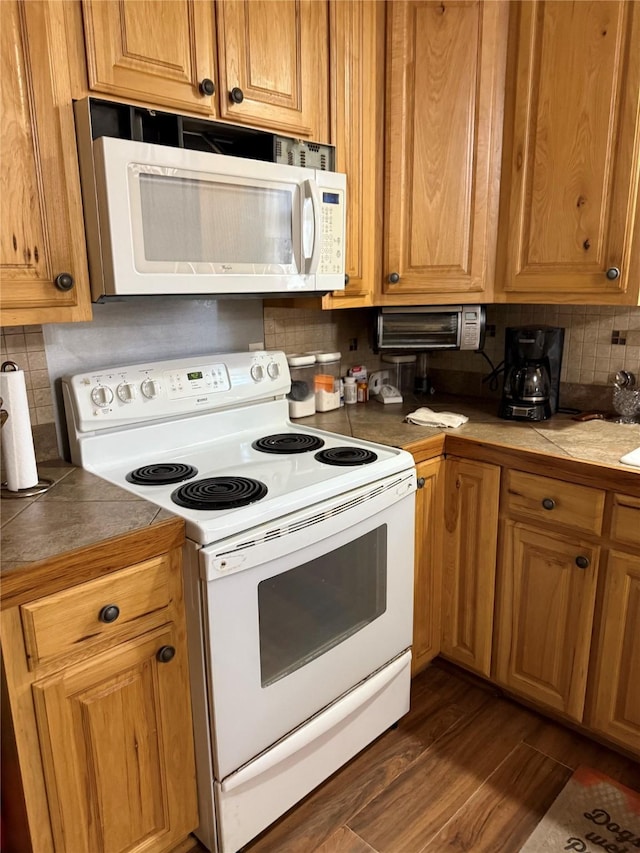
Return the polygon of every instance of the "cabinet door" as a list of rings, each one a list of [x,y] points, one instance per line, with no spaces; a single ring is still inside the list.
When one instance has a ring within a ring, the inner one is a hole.
[[[441,479],[442,461],[432,460],[417,465],[418,489],[416,496],[416,538],[414,588],[414,618],[412,674],[418,674],[440,651],[440,619],[442,568],[442,543],[440,517],[441,511]]]
[[[495,671],[497,681],[515,692],[581,721],[583,714],[595,598],[599,548],[580,540],[511,522],[506,522],[499,574]]]
[[[198,824],[191,719],[185,641],[170,624],[33,684],[33,691],[56,849],[70,851],[151,851],[165,849],[182,840]],[[174,648],[176,656],[164,663],[157,660],[161,649]]]
[[[615,551],[611,551],[608,558],[597,652],[590,690],[592,699],[588,723],[590,727],[640,755],[640,608],[640,557]]]
[[[0,44],[2,121],[0,125],[2,212],[0,231],[0,278],[2,325],[10,325],[87,320],[91,318],[87,265],[69,76],[65,62],[64,3],[0,2]]]
[[[215,113],[215,99],[203,93],[199,87],[203,79],[216,80],[213,44],[213,3],[201,0],[82,0],[89,88],[93,91],[206,114]]]
[[[222,0],[216,4],[220,92],[220,116],[229,120],[271,128],[287,133],[320,141],[328,141],[328,6],[324,0]]]
[[[444,301],[452,296],[467,295],[486,302],[493,281],[496,245],[508,3],[496,2],[396,0],[388,5],[387,82],[387,159],[386,163],[384,292],[394,303],[416,301],[416,294]]]
[[[640,130],[638,115],[640,95],[640,4],[623,0],[568,3],[563,0],[541,1],[512,4],[513,16],[510,37],[510,78],[516,80],[505,120],[504,192],[501,219],[501,270],[498,277],[510,302],[637,303],[640,272],[640,217],[638,213]]]
[[[334,0],[330,3],[331,113],[331,141],[336,147],[336,169],[347,174],[346,287],[323,299],[323,308],[366,307],[373,305],[374,287],[380,274],[382,253],[381,243],[382,225],[382,147],[384,48],[385,5],[375,0]]]
[[[445,464],[445,489],[444,504],[442,610],[442,653],[448,658],[486,676],[490,674],[495,576],[496,565],[500,468],[496,465],[450,457]]]

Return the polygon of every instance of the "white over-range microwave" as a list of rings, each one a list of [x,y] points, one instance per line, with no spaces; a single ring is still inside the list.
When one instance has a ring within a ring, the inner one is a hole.
[[[177,295],[294,295],[341,290],[345,286],[346,176],[326,168],[334,153],[330,146],[302,142],[247,128],[232,128],[217,123],[87,98],[75,106],[92,294],[94,302],[110,296]]]

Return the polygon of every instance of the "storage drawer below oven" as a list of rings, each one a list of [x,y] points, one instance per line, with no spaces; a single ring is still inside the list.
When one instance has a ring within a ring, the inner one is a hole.
[[[409,710],[411,653],[407,650],[274,746],[221,782],[215,782],[216,812],[220,853],[233,853],[242,847],[388,728]]]

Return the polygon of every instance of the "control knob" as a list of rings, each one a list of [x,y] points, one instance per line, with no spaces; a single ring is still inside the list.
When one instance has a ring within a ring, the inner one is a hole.
[[[136,388],[132,383],[122,382],[117,386],[116,391],[119,398],[123,403],[131,403],[136,398],[137,394]]]
[[[113,401],[114,397],[112,390],[108,386],[98,385],[91,390],[91,398],[94,404],[99,407],[103,407],[108,405]]]
[[[255,382],[259,382],[263,380],[264,376],[264,372],[263,367],[259,364],[253,364],[250,370],[250,374],[252,378]]]
[[[152,399],[158,396],[159,391],[160,387],[158,382],[156,380],[147,378],[141,382],[141,389],[143,396],[149,399]]]
[[[270,378],[274,380],[277,379],[280,374],[279,366],[277,362],[270,362],[267,367],[267,373]]]

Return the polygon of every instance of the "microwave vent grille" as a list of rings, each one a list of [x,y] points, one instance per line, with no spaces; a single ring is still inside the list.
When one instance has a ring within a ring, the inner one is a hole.
[[[320,143],[313,143],[281,137],[277,137],[275,143],[275,158],[276,162],[298,167],[313,168],[323,171],[335,171],[335,160],[334,151],[331,146]]]

